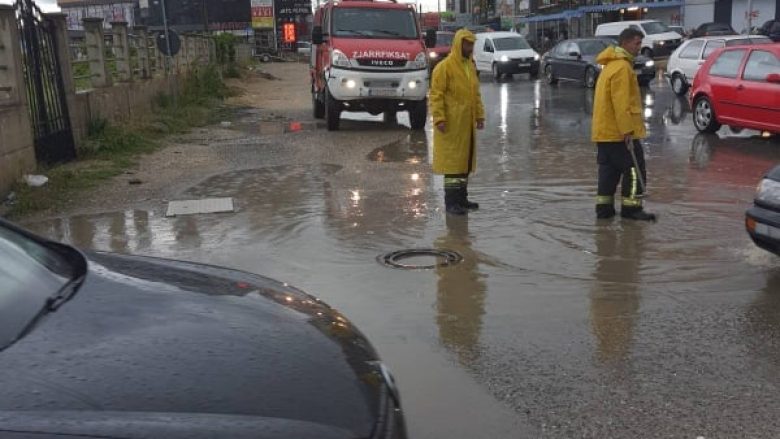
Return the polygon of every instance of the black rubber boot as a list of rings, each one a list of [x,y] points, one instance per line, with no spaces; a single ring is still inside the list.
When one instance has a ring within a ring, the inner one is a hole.
[[[468,191],[467,187],[464,187],[463,190],[461,202],[462,207],[463,207],[470,210],[475,210],[479,209],[479,204],[475,202],[472,202],[468,200]]]
[[[608,204],[596,204],[596,214],[598,219],[607,219],[612,218],[616,215],[616,211],[614,205]]]
[[[445,188],[445,202],[446,212],[450,214],[459,215],[464,215],[469,211],[464,207],[462,205],[462,201],[461,201],[464,197],[462,195],[463,190],[460,188]]]
[[[640,207],[623,207],[621,211],[621,217],[627,219],[642,221],[650,221],[654,222],[658,219],[655,214],[646,212]]]

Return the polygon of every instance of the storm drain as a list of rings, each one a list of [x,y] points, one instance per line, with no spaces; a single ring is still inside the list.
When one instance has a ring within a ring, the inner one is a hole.
[[[406,249],[391,252],[377,257],[377,261],[381,264],[391,268],[413,270],[433,269],[437,267],[444,267],[454,265],[462,261],[462,256],[458,253],[454,251],[443,249]]]
[[[182,215],[186,215],[210,213],[233,212],[234,210],[233,199],[229,197],[225,198],[214,198],[191,200],[182,200],[169,202],[165,217],[170,217]]]

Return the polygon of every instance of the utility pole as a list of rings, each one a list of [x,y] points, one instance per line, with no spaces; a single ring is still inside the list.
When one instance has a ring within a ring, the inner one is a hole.
[[[203,29],[204,33],[208,33],[209,30],[208,25],[208,13],[206,0],[202,0],[202,13]]]
[[[747,34],[751,34],[752,30],[752,0],[747,0]]]

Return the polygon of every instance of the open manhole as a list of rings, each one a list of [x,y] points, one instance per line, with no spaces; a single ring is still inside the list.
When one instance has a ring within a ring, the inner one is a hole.
[[[443,249],[432,249],[424,248],[422,249],[409,249],[394,251],[377,257],[377,261],[381,264],[392,268],[401,269],[414,270],[433,269],[437,267],[444,267],[454,265],[462,261],[462,256],[458,253],[454,251]]]

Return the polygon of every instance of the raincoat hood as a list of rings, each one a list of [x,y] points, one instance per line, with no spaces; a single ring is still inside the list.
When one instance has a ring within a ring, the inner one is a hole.
[[[609,46],[597,55],[596,60],[598,64],[606,65],[610,62],[618,60],[626,60],[632,62],[633,60],[631,55],[624,49],[614,46]]]
[[[464,58],[462,54],[462,44],[464,40],[474,43],[476,39],[475,35],[467,29],[462,29],[457,31],[453,39],[449,57],[453,57],[462,62]]]

